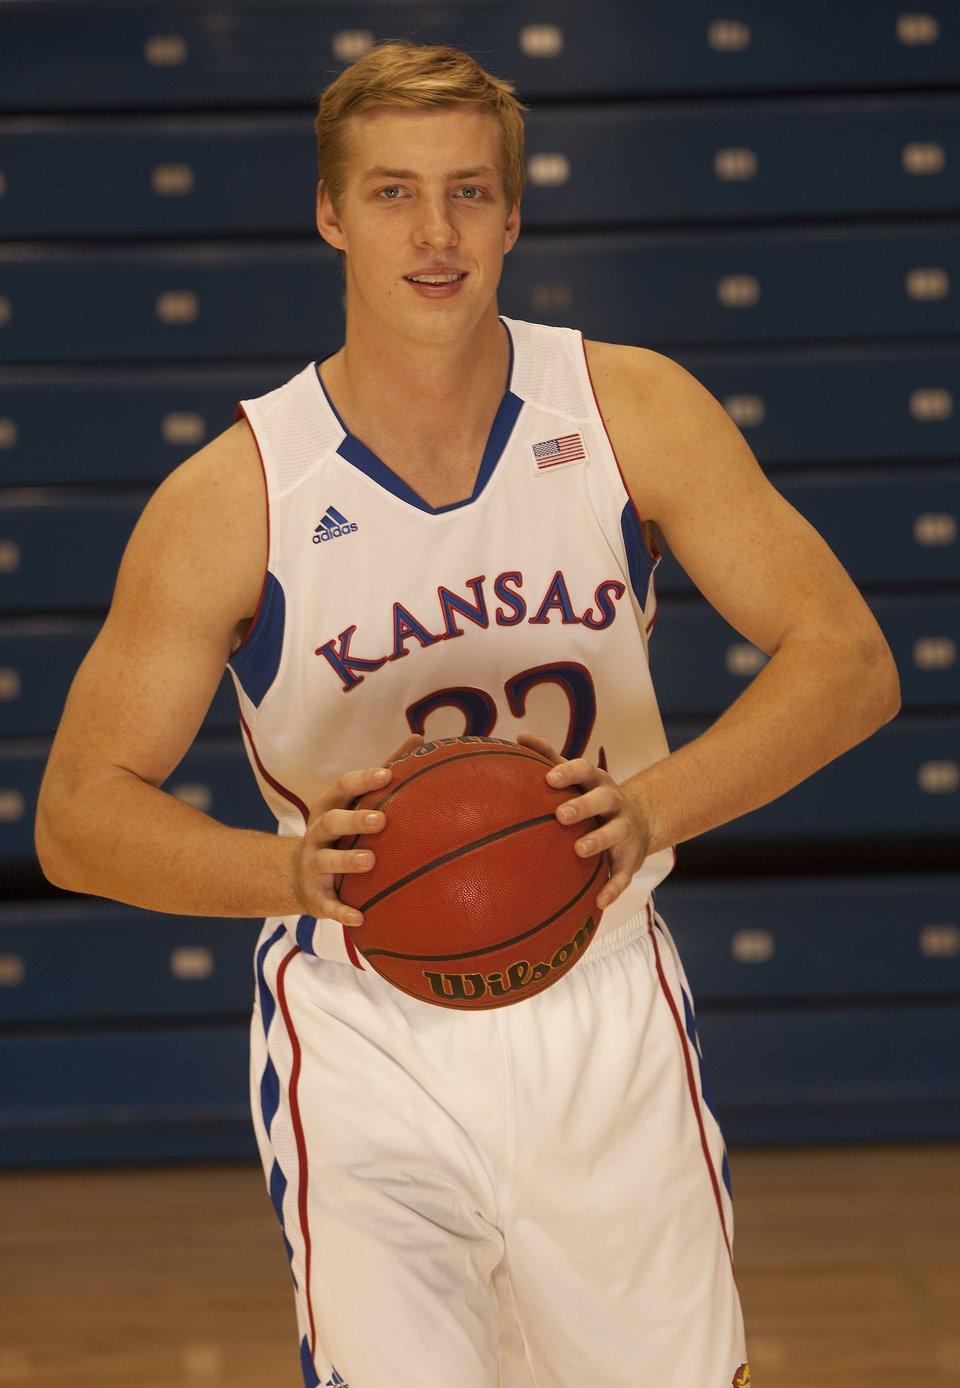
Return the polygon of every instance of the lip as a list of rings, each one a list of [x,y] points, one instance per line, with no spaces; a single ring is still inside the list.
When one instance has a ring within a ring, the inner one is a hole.
[[[467,272],[460,267],[449,264],[442,263],[416,269],[408,273],[405,278],[409,279],[414,276],[436,276],[453,274],[465,276]]]
[[[456,274],[464,278],[441,284],[431,284],[415,282],[410,276],[405,276],[405,281],[410,285],[411,289],[421,297],[429,299],[445,299],[455,296],[461,289],[467,276],[467,272],[451,267],[434,266],[427,269],[412,272],[413,275],[428,275],[432,276]]]

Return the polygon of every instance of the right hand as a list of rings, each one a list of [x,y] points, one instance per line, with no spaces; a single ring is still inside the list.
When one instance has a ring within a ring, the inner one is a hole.
[[[351,927],[362,924],[362,913],[340,901],[334,889],[334,881],[340,874],[369,872],[376,858],[371,850],[342,850],[335,845],[343,836],[378,833],[385,827],[386,817],[382,811],[354,810],[348,807],[361,795],[387,786],[393,774],[388,764],[380,767],[348,772],[311,805],[308,823],[294,860],[294,882],[296,894],[304,913],[317,918],[329,918]],[[422,744],[422,736],[412,733],[385,761],[392,762]]]

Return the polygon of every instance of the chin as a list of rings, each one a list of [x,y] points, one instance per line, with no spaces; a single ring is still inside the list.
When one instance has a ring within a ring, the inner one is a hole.
[[[470,306],[439,302],[425,304],[421,310],[405,317],[405,326],[410,336],[426,343],[458,339],[475,327],[480,315]]]

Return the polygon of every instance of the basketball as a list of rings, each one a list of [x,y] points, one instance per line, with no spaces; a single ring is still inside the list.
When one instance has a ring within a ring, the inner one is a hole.
[[[341,875],[336,886],[341,900],[364,913],[363,925],[349,930],[354,946],[375,971],[405,993],[442,1007],[480,1011],[518,1002],[550,987],[583,956],[602,916],[595,899],[607,875],[606,854],[581,859],[573,845],[590,828],[590,820],[565,827],[554,817],[557,806],[575,793],[570,788],[554,789],[544,778],[552,763],[532,749],[491,737],[466,736],[427,742],[392,764],[392,782],[359,798],[352,808],[384,810],[388,821],[381,832],[340,839],[340,849],[370,848],[377,859],[369,873]]]

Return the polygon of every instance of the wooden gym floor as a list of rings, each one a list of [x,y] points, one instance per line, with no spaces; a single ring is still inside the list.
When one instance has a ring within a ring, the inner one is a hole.
[[[226,1166],[0,1175],[0,1384],[26,1388],[303,1388],[296,1355],[292,1294],[285,1254],[258,1167]],[[731,1161],[737,1219],[737,1270],[747,1325],[754,1388],[960,1388],[960,1146],[733,1151]]]

